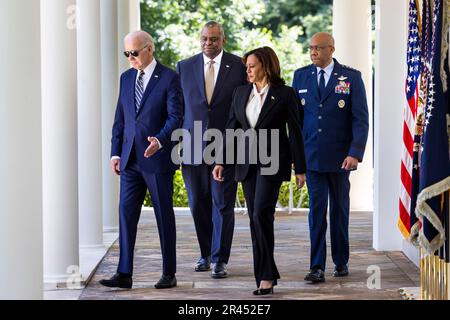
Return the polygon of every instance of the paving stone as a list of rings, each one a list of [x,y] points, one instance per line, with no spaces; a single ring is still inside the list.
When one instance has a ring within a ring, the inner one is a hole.
[[[333,265],[329,243],[329,233],[327,237],[328,251],[326,277],[325,283],[316,284],[306,283],[303,279],[309,269],[309,256],[310,252],[308,218],[306,214],[296,213],[290,215],[280,212],[276,212],[275,225],[275,258],[281,277],[271,297],[258,297],[251,294],[256,287],[253,272],[253,261],[248,216],[236,213],[236,224],[230,260],[228,265],[229,277],[225,279],[212,279],[210,272],[194,272],[194,266],[199,256],[199,250],[192,218],[188,215],[177,215],[177,273],[178,287],[162,290],[155,289],[154,284],[160,278],[162,261],[159,241],[154,214],[144,211],[140,220],[136,245],[133,282],[133,289],[129,290],[106,288],[98,284],[99,279],[108,278],[115,273],[119,256],[119,247],[117,241],[111,248],[99,266],[87,287],[83,291],[79,299],[90,300],[126,300],[130,299],[143,300],[226,300],[283,299],[289,300],[320,299],[336,300],[347,299],[365,300],[370,299],[402,299],[398,289],[404,287],[415,287],[419,278],[419,269],[404,256],[402,252],[378,252],[372,249],[372,215],[367,213],[352,213],[350,217],[350,259],[349,264],[350,276],[342,278],[332,278]],[[372,274],[367,268],[379,266],[381,277],[381,289],[369,289],[366,282]]]

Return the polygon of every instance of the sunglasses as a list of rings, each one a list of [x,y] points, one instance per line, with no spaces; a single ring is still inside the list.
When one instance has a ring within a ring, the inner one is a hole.
[[[137,50],[135,50],[127,51],[123,52],[126,58],[129,58],[130,55],[134,57],[138,57],[139,56],[139,52],[140,52],[149,46],[147,45],[141,49]]]

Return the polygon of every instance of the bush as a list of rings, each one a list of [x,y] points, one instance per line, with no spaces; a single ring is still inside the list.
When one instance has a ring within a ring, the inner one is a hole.
[[[174,207],[189,207],[187,194],[182,176],[181,170],[177,170],[175,173],[174,178],[174,182],[173,203]],[[152,203],[149,194],[148,190],[144,201],[144,206],[148,207],[152,207]]]
[[[301,203],[299,207],[302,208],[308,208],[309,204],[309,197],[307,188],[306,184],[303,188],[299,189],[295,186],[295,176],[292,176],[291,182],[293,185],[293,207],[296,208],[301,198]],[[289,207],[289,182],[283,182],[282,186],[281,186],[278,199],[278,203],[284,207]]]
[[[181,170],[176,170],[174,177],[174,184],[173,203],[174,207],[189,207],[187,193],[182,176]],[[298,203],[300,198],[303,197],[300,207],[303,208],[307,208],[308,206],[309,198],[306,185],[299,191],[295,185],[295,178],[293,175],[292,179],[293,187],[294,205],[294,209]],[[287,207],[289,204],[289,183],[285,182],[281,185],[278,201],[278,203],[284,207]],[[239,183],[238,188],[238,192],[237,196],[241,205],[244,206],[245,202],[244,194],[243,192],[241,183]],[[144,202],[144,206],[148,207],[152,207],[152,203],[148,191],[147,192]],[[237,207],[237,201],[236,204]]]

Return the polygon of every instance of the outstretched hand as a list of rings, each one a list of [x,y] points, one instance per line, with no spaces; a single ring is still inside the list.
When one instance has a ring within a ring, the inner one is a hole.
[[[145,150],[144,155],[145,158],[148,158],[152,156],[160,149],[158,141],[155,137],[148,137],[149,145],[147,149]]]

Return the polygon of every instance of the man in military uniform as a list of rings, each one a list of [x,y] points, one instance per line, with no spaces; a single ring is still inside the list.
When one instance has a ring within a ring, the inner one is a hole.
[[[310,56],[313,64],[296,70],[294,74],[293,86],[299,99],[307,167],[307,183],[310,200],[309,225],[311,246],[310,271],[304,279],[313,283],[325,281],[327,213],[328,197],[330,202],[330,229],[332,258],[335,265],[333,276],[340,277],[348,275],[349,246],[348,228],[349,222],[349,194],[350,188],[349,175],[351,170],[357,170],[358,163],[362,161],[368,134],[368,110],[364,85],[359,71],[340,64],[333,56],[335,50],[333,37],[329,33],[319,32],[312,37],[309,46]]]

